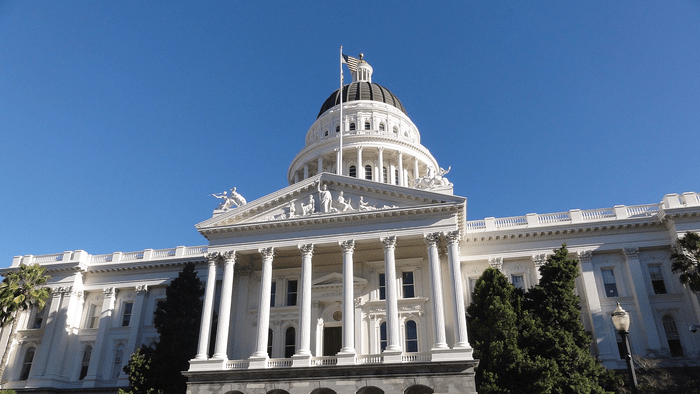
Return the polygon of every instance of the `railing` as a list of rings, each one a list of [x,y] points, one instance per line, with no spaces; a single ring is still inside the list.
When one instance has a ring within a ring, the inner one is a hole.
[[[269,359],[267,363],[267,367],[270,368],[282,368],[291,367],[292,365],[292,359]]]
[[[628,217],[647,217],[657,215],[660,211],[659,204],[649,204],[647,205],[642,205],[627,207],[627,211]]]
[[[484,229],[486,228],[485,221],[483,220],[474,220],[476,221],[471,221],[467,222],[467,230],[477,230]]]
[[[98,263],[111,262],[113,259],[113,254],[105,254],[101,255],[93,255],[91,258],[91,263]]]
[[[207,252],[207,246],[197,246],[195,247],[187,247],[184,254],[187,256],[195,255],[197,254],[201,254]]]
[[[382,355],[358,355],[355,359],[356,364],[382,364],[384,359]]]
[[[34,259],[34,263],[38,264],[54,262],[63,260],[63,254],[49,254],[51,255],[46,255],[36,256]]]
[[[250,364],[249,361],[245,360],[230,360],[226,362],[225,369],[229,370],[230,369],[248,369]]]
[[[336,365],[338,361],[337,356],[324,356],[322,357],[313,357],[311,360],[311,365],[314,366],[319,366]]]
[[[162,258],[171,257],[176,255],[176,249],[174,248],[172,249],[168,249],[154,250],[153,253],[153,258]]]
[[[134,260],[143,259],[145,253],[141,252],[131,252],[129,253],[125,253],[121,255],[121,257],[120,261],[127,261]]]
[[[539,224],[543,224],[562,223],[571,222],[571,216],[567,211],[562,213],[558,213],[544,214],[538,216],[538,220]]]
[[[609,218],[614,218],[616,217],[615,213],[614,208],[602,208],[604,209],[599,209],[585,210],[581,211],[583,220],[593,220]]]
[[[408,353],[402,355],[402,362],[426,362],[431,361],[431,355],[428,353]]]
[[[502,228],[508,227],[527,226],[527,222],[526,217],[522,216],[518,217],[514,217],[500,218],[495,220],[497,227]]]

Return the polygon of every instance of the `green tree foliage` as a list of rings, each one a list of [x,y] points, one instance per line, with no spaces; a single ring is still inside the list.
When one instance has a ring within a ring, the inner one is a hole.
[[[476,371],[477,388],[481,394],[500,393],[606,393],[606,387],[613,387],[616,381],[612,371],[607,371],[590,353],[591,337],[586,333],[581,321],[579,298],[574,294],[575,280],[578,275],[577,260],[568,259],[568,252],[565,245],[554,253],[540,270],[542,277],[539,284],[526,293],[514,288],[500,271],[492,268],[486,270],[476,284],[472,303],[468,309],[470,324],[470,339],[480,363]]]
[[[680,274],[679,278],[682,284],[687,286],[696,293],[700,293],[700,235],[692,232],[687,232],[685,235],[677,240],[675,252],[671,254],[672,266],[672,272]]]
[[[45,286],[50,278],[45,272],[45,268],[37,264],[31,265],[20,264],[18,269],[7,273],[0,285],[0,326],[4,327],[8,324],[12,323],[11,331],[11,337],[8,341],[0,365],[0,378],[3,374],[8,360],[9,352],[17,327],[17,313],[28,310],[35,306],[39,309],[44,308],[46,301],[49,297],[51,292],[49,288]]]
[[[204,290],[202,282],[197,278],[197,274],[193,263],[188,263],[185,267],[166,289],[166,298],[158,303],[154,316],[154,323],[159,334],[159,341],[152,350],[144,345],[132,357],[128,366],[123,369],[129,375],[130,385],[130,392],[134,394],[145,393],[160,393],[177,394],[186,392],[186,379],[180,372],[189,369],[189,362],[196,354],[202,308],[202,297]]]

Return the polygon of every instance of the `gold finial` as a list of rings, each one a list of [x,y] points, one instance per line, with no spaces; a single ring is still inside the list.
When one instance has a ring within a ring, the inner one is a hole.
[[[360,60],[363,60],[364,55],[365,54],[361,53],[359,55]]]

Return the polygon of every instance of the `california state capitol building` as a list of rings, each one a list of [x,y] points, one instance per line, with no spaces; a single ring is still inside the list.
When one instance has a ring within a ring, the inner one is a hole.
[[[610,317],[618,302],[631,314],[630,338],[633,354],[662,360],[664,366],[700,366],[700,334],[690,333],[687,326],[700,323],[699,297],[683,287],[671,269],[670,257],[676,240],[688,231],[700,232],[700,193],[669,193],[646,205],[609,207],[502,218],[467,219],[467,198],[454,195],[448,172],[459,163],[440,163],[421,142],[421,135],[401,101],[389,89],[373,81],[373,68],[361,57],[344,57],[353,79],[322,101],[319,112],[304,136],[303,146],[287,169],[288,186],[248,202],[235,187],[220,197],[211,217],[195,225],[205,240],[200,245],[97,255],[81,250],[38,256],[17,256],[1,275],[23,264],[41,264],[50,276],[51,296],[45,308],[22,313],[15,333],[4,327],[0,347],[12,341],[2,388],[34,393],[113,393],[129,384],[123,369],[136,348],[159,341],[152,317],[158,301],[164,299],[166,286],[188,262],[194,262],[205,289],[198,350],[187,371],[189,394],[379,394],[476,393],[474,369],[477,364],[470,345],[466,311],[476,279],[490,266],[499,269],[516,287],[529,288],[539,283],[539,268],[553,251],[565,243],[573,258],[580,260],[576,291],[580,297],[583,323],[594,339],[591,352],[608,368],[625,369],[618,336]]]

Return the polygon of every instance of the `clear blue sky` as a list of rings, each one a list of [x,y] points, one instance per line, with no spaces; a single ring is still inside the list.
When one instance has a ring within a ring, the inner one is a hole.
[[[80,248],[94,254],[206,244],[193,225],[210,217],[218,201],[207,195],[234,187],[250,201],[286,186],[286,171],[325,99],[338,87],[338,49],[341,44],[349,55],[363,54],[374,69],[373,81],[393,90],[422,134],[422,142],[444,167],[453,166],[449,177],[457,194],[468,198],[468,220],[500,217],[659,202],[665,194],[700,190],[700,3],[696,1],[459,1],[437,2],[414,1],[296,2],[272,1],[1,1],[0,12],[0,266],[9,266],[13,255],[57,253]]]

